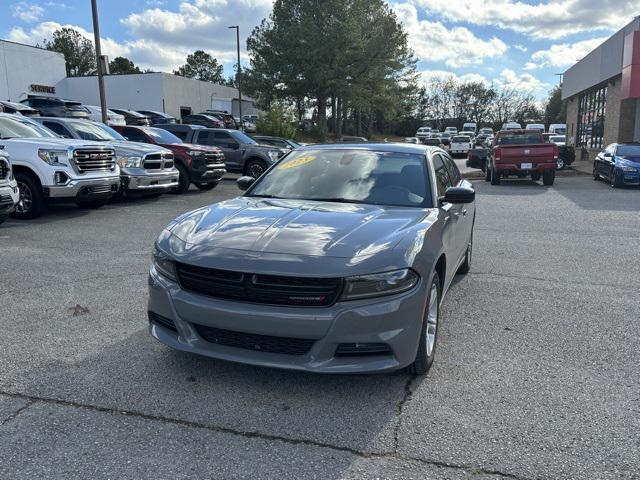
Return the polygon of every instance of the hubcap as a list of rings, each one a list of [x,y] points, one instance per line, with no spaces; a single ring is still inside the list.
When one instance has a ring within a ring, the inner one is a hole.
[[[564,161],[560,159],[558,159],[557,162],[557,168],[559,169],[563,169],[564,167]]]
[[[438,291],[437,287],[434,283],[429,294],[429,305],[427,315],[426,350],[427,356],[432,356],[435,345],[438,320]]]
[[[249,172],[248,172],[252,177],[257,178],[261,176],[264,171],[264,169],[261,165],[257,163],[254,163],[249,166]]]
[[[33,201],[32,193],[27,185],[21,182],[18,182],[19,194],[19,201],[15,208],[18,213],[26,213],[31,210]]]

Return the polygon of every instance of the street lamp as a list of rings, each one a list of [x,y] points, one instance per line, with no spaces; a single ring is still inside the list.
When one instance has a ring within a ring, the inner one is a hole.
[[[101,48],[99,26],[97,6],[96,0],[91,0],[94,36],[97,61],[97,72],[99,91],[101,110],[102,123],[107,123],[107,111],[105,91],[104,83],[103,59],[101,53]]]
[[[234,26],[230,26],[227,28],[236,30],[237,50],[237,71],[236,82],[238,91],[239,105],[240,129],[243,130],[244,125],[242,117],[242,104],[241,79],[240,52],[240,46],[239,25]]]

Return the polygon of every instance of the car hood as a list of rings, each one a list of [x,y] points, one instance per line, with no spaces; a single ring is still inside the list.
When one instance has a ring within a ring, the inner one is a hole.
[[[621,162],[622,165],[637,167],[639,167],[640,165],[640,156],[622,156],[618,157]]]
[[[104,144],[115,148],[117,156],[125,156],[144,155],[152,153],[171,153],[171,151],[163,147],[157,145],[153,145],[128,141],[109,141]]]
[[[187,143],[183,143],[175,144],[164,144],[162,145],[168,148],[177,149],[187,151],[187,150],[202,151],[214,153],[219,153],[222,151],[218,147],[210,146],[206,146],[195,144]]]
[[[101,142],[94,142],[76,139],[58,138],[39,137],[37,138],[16,138],[4,140],[2,142],[9,142],[15,145],[33,146],[33,148],[41,148],[64,149],[71,147],[109,148],[111,147]]]
[[[301,200],[282,200],[240,197],[209,206],[181,216],[168,226],[172,237],[180,239],[187,245],[182,248],[193,253],[217,248],[248,251],[258,255],[262,253],[320,257],[353,258],[378,254],[393,249],[414,227],[422,222],[433,210],[429,209],[386,207],[360,204],[347,204]]]
[[[266,152],[271,151],[275,151],[279,153],[281,153],[281,149],[273,146],[269,146],[260,144],[242,144],[242,148],[248,150],[261,151]]]

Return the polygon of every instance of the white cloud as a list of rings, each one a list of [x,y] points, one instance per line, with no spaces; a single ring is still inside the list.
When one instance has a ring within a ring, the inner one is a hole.
[[[393,4],[393,9],[404,26],[410,37],[409,43],[420,60],[428,61],[443,62],[448,66],[454,68],[462,66],[481,64],[485,58],[499,57],[506,52],[507,46],[504,42],[496,37],[484,40],[474,35],[470,30],[461,27],[447,28],[442,23],[425,20],[419,20],[416,7],[407,3]]]
[[[38,5],[32,4],[25,1],[21,1],[11,5],[12,15],[17,18],[25,22],[31,23],[39,20],[43,16],[44,12],[44,8]]]
[[[566,43],[553,45],[548,49],[544,50],[538,50],[531,55],[531,61],[525,64],[524,70],[532,70],[540,68],[549,67],[563,68],[573,65],[606,40],[606,36],[578,42],[573,44]]]
[[[435,15],[439,15],[453,22],[464,22],[479,25],[490,25],[508,29],[541,39],[547,38],[556,39],[577,33],[598,30],[618,30],[633,19],[638,13],[639,5],[637,0],[548,0],[533,4],[518,0],[410,0],[415,4],[423,7]]]
[[[543,82],[529,73],[522,73],[518,75],[514,70],[506,68],[501,71],[501,72],[499,77],[494,80],[496,85],[500,87],[513,89],[528,93],[534,93],[544,91],[551,86],[547,83]]]
[[[518,44],[517,44],[513,46],[515,47],[514,48],[522,52],[527,52],[528,50],[528,48],[526,46]]]

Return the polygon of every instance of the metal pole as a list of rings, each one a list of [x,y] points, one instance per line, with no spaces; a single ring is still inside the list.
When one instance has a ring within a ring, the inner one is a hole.
[[[95,46],[97,61],[97,71],[100,101],[102,122],[107,123],[107,109],[105,91],[102,65],[102,61],[98,14],[96,0],[91,0]]]
[[[240,130],[243,130],[244,125],[242,117],[242,104],[241,79],[240,53],[240,46],[239,25],[235,26],[229,26],[228,28],[232,29],[236,29],[237,43],[237,71],[236,82],[238,91],[239,103]]]

